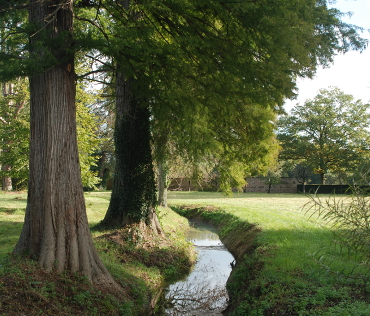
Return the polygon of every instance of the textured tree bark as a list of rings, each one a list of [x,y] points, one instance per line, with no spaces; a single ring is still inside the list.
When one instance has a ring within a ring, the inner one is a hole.
[[[93,282],[108,285],[118,286],[102,263],[93,244],[88,224],[81,180],[77,147],[75,105],[75,88],[74,55],[68,51],[69,42],[68,37],[57,52],[51,52],[61,62],[53,67],[35,75],[30,78],[30,115],[31,125],[30,148],[30,167],[27,205],[24,225],[18,242],[13,253],[18,254],[26,254],[38,261],[40,266],[46,270],[80,272]],[[44,21],[44,27],[48,29],[50,36],[55,38],[61,33],[71,35],[73,14],[71,1],[43,1],[31,0],[30,21]],[[32,51],[31,53],[41,58],[44,51]]]
[[[157,234],[162,234],[162,230],[154,208],[156,203],[155,180],[153,166],[153,160],[151,151],[149,123],[150,115],[147,104],[142,104],[146,100],[138,100],[132,93],[133,78],[125,78],[124,72],[118,72],[116,80],[116,119],[115,128],[116,164],[111,198],[109,207],[102,223],[103,226],[110,227],[122,227],[126,225],[138,224],[145,225]]]

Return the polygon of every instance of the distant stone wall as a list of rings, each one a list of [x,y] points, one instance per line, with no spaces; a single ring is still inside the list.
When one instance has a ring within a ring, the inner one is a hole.
[[[192,191],[203,190],[207,191],[207,185],[205,184],[201,186],[193,183],[187,178],[179,178],[171,179],[171,182],[167,190],[174,191]],[[276,185],[272,185],[271,188],[270,193],[297,193],[297,186],[298,182],[295,178],[283,177],[280,183]],[[247,184],[242,191],[247,192],[268,192],[268,185],[265,184],[265,178],[247,178]]]
[[[184,177],[185,178],[176,178],[172,179],[168,188],[169,191],[192,191],[196,190],[196,188],[191,182],[189,179]]]
[[[182,178],[174,178],[170,179],[170,184],[168,188],[169,191],[217,191],[218,187],[209,183],[208,181],[198,182],[185,177]]]
[[[271,187],[270,193],[297,193],[297,186],[298,182],[295,178],[283,177],[282,176],[281,181],[279,184],[273,185]],[[265,184],[266,179],[264,178],[247,178],[247,184],[245,187],[243,191],[246,192],[268,192],[268,186],[269,185]]]

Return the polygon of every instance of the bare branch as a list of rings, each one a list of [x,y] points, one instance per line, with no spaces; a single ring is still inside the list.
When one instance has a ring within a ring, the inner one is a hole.
[[[95,22],[89,19],[85,18],[79,17],[75,15],[74,17],[78,20],[87,22],[89,23],[98,29],[103,35],[108,42],[109,42],[109,38],[105,31]]]
[[[19,56],[8,54],[1,52],[0,51],[0,56],[5,56],[21,60],[27,60],[27,58],[25,57]]]

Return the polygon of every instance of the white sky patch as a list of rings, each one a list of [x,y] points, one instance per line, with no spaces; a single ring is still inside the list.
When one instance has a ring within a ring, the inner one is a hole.
[[[370,46],[362,53],[353,51],[343,54],[337,55],[334,59],[334,64],[329,68],[325,69],[319,68],[314,79],[299,79],[297,83],[299,89],[297,100],[287,100],[283,107],[288,111],[298,103],[302,105],[307,99],[313,99],[317,94],[320,89],[325,89],[331,86],[338,86],[344,93],[353,95],[356,100],[360,99],[364,102],[370,102]],[[350,17],[343,17],[342,20],[347,23],[359,26],[365,29],[361,36],[370,40],[370,0],[339,0],[331,6],[338,8],[341,12],[353,12]]]

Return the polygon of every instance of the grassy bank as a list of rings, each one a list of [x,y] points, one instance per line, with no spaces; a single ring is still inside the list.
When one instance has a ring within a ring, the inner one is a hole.
[[[237,264],[232,273],[228,287],[233,302],[228,311],[229,315],[314,315],[337,316],[370,315],[369,287],[363,281],[360,260],[350,257],[338,247],[333,246],[333,235],[331,230],[320,218],[308,216],[302,208],[310,199],[302,195],[290,194],[235,194],[231,199],[217,193],[183,192],[172,192],[169,197],[171,205],[182,214],[190,217],[197,216],[214,223],[220,229],[220,236],[237,259]]]
[[[0,192],[0,315],[12,316],[29,315],[125,315],[130,316],[148,314],[148,308],[155,299],[164,283],[179,277],[188,271],[194,258],[190,256],[190,246],[184,239],[188,221],[169,209],[159,209],[162,226],[168,238],[151,238],[135,230],[107,231],[98,231],[93,228],[104,216],[108,206],[110,196],[110,192],[90,192],[85,195],[88,216],[95,244],[105,265],[124,289],[123,296],[118,298],[115,293],[92,287],[83,277],[76,275],[45,273],[38,268],[36,264],[27,260],[13,259],[8,255],[14,247],[18,239],[23,223],[27,197],[26,193]]]

